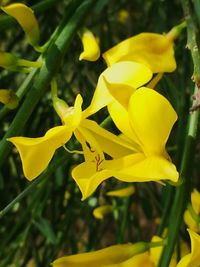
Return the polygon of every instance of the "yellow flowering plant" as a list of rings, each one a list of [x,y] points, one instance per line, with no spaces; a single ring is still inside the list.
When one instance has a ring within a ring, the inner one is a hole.
[[[199,267],[199,191],[199,155],[198,132],[200,97],[199,6],[198,1],[186,0],[160,3],[122,0],[98,1],[89,0],[31,1],[17,2],[2,0],[0,22],[1,37],[0,52],[0,79],[1,83],[0,96],[0,220],[0,267],[14,266],[41,267],[93,266],[100,267]],[[187,247],[189,241],[185,227],[189,227],[191,250]],[[174,22],[180,23],[167,32],[163,33]],[[187,52],[185,47],[191,51],[193,66]],[[194,81],[194,96],[190,87]],[[185,32],[184,27],[187,31],[187,46]],[[16,91],[3,88],[16,88]],[[40,45],[45,39],[45,45]],[[181,33],[181,37],[174,43]]]

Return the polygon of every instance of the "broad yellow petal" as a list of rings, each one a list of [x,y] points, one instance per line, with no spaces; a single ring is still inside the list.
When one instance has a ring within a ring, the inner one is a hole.
[[[20,3],[16,3],[3,7],[1,7],[2,10],[9,15],[15,18],[20,25],[24,31],[31,45],[34,46],[38,45],[39,41],[39,29],[37,20],[34,14],[32,9],[28,7],[24,4]]]
[[[153,157],[143,158],[142,154],[137,153],[123,158],[118,160],[108,161],[104,162],[104,168],[111,171],[112,175],[116,178],[122,181],[129,182],[145,182],[150,181],[169,180],[177,182],[179,175],[175,167],[172,163],[165,159],[161,157]],[[116,165],[114,169],[113,164]],[[116,168],[118,164],[118,169]]]
[[[137,137],[142,145],[143,150],[146,156],[155,155],[162,155],[167,157],[165,153],[165,145],[169,136],[171,130],[174,124],[177,119],[177,115],[175,111],[167,99],[152,89],[146,88],[144,87],[137,90],[131,97],[129,105],[129,110],[131,125]]]
[[[84,118],[92,114],[93,114],[113,101],[113,97],[107,88],[108,84],[115,84],[115,88],[117,88],[117,95],[120,88],[123,93],[123,84],[129,88],[130,86],[133,90],[143,85],[149,81],[152,77],[152,73],[149,68],[141,64],[134,62],[129,61],[125,61],[114,64],[110,67],[105,70],[100,76],[90,105],[84,112]],[[107,82],[106,84],[105,79]],[[112,92],[113,95],[113,89]]]
[[[68,266],[73,267],[100,267],[109,265],[114,264],[116,264],[116,266],[122,262],[130,258],[134,255],[135,251],[135,244],[133,244],[129,243],[129,244],[116,245],[112,246],[96,251],[84,253],[68,256],[62,257],[54,261],[52,264],[53,267],[64,267]]]
[[[80,35],[83,46],[84,51],[80,54],[79,60],[81,60],[96,61],[100,56],[100,49],[97,40],[91,31],[84,29],[82,33],[80,33]]]
[[[102,182],[107,179],[111,177],[112,175],[109,171],[105,170],[99,170],[98,172],[98,168],[97,163],[93,162],[84,162],[77,166],[72,170],[72,176],[79,188],[82,194],[82,200],[84,200],[92,194],[101,183]]]
[[[57,126],[47,131],[43,137],[34,138],[22,137],[14,137],[7,139],[15,145],[19,152],[22,161],[22,165],[25,177],[29,180],[33,180],[35,178],[41,173],[43,172],[48,165],[54,154],[55,150],[65,144],[70,138],[72,134],[72,130],[64,126]]]
[[[121,42],[104,53],[103,56],[108,66],[110,66],[117,62],[122,61],[126,61],[126,60],[138,62],[144,64],[150,68],[154,73],[161,72],[171,72],[175,70],[176,66],[176,62],[174,57],[173,42],[167,36],[159,34],[151,33],[142,33],[135,36],[129,38]]]

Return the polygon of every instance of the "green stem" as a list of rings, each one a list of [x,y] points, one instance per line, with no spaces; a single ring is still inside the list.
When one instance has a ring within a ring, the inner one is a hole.
[[[168,240],[167,244],[164,248],[158,267],[168,267],[170,262],[173,251],[175,246],[179,231],[182,220],[184,209],[185,211],[187,201],[189,197],[190,189],[190,179],[192,171],[192,165],[194,154],[195,146],[195,142],[197,134],[197,129],[199,114],[199,110],[198,110],[189,115],[189,122],[188,133],[186,138],[185,147],[182,160],[181,165],[180,175],[182,179],[182,183],[176,190],[174,202],[169,219],[168,236]],[[198,90],[197,88],[196,86],[196,90]]]
[[[42,181],[47,178],[55,172],[57,168],[67,160],[66,153],[63,154],[59,156],[54,159],[52,163],[47,170],[47,171],[42,174],[35,180],[29,184],[23,192],[22,192],[5,207],[4,209],[0,211],[0,218],[2,217],[9,211],[13,208],[16,203],[17,203],[28,194]]]
[[[52,78],[57,72],[60,66],[61,66],[62,60],[81,22],[85,17],[94,2],[91,0],[85,0],[77,9],[69,21],[65,26],[54,43],[50,45],[50,46],[44,55],[44,64],[38,72],[38,74],[27,95],[25,100],[21,106],[19,110],[5,135],[0,144],[0,166],[2,166],[8,155],[12,147],[10,143],[6,141],[8,137],[19,135],[32,113],[33,113],[34,109],[47,90]],[[55,62],[55,57],[56,59],[56,65]]]

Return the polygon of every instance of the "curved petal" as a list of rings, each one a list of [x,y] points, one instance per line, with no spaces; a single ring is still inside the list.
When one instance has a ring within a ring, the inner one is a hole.
[[[132,141],[135,151],[141,151],[140,145],[140,141],[135,134],[130,124],[130,120],[128,112],[121,104],[117,102],[114,102],[109,105],[108,106],[108,110],[111,117],[113,121],[119,130]]]
[[[22,28],[27,36],[28,39],[30,44],[33,46],[38,45],[39,41],[39,28],[37,20],[34,14],[32,9],[21,3],[15,3],[4,7],[1,7],[2,10],[9,15],[15,18]]]
[[[176,66],[176,62],[174,57],[173,42],[167,36],[159,34],[153,33],[142,33],[135,36],[129,38],[121,42],[104,53],[103,57],[109,67],[116,62],[129,60],[132,61],[139,62],[148,66],[154,73],[163,72],[171,72],[175,70]]]
[[[125,61],[114,64],[103,72],[102,72],[100,76],[90,105],[84,112],[84,118],[92,114],[93,114],[113,101],[113,97],[108,90],[107,86],[109,85],[115,84],[115,88],[119,87],[123,92],[123,85],[133,88],[133,90],[147,83],[152,77],[152,73],[149,68],[141,64],[134,62],[129,61]],[[105,79],[107,82],[109,83],[105,83]],[[113,89],[112,92],[113,94]]]
[[[96,39],[91,31],[87,30],[84,29],[82,33],[81,34],[81,39],[83,46],[84,51],[80,54],[79,59],[80,60],[96,61],[100,56],[100,49]]]
[[[104,168],[111,171],[112,175],[116,178],[122,181],[129,182],[143,182],[152,181],[169,180],[177,182],[179,175],[176,169],[175,165],[163,158],[159,157],[151,157],[145,158],[141,154],[137,153],[132,155],[133,159],[129,156],[123,158],[118,160],[108,161],[104,162]],[[113,163],[117,166],[122,166],[117,168],[113,168]]]
[[[70,138],[72,134],[71,129],[64,126],[57,126],[47,131],[43,137],[34,138],[22,137],[14,137],[7,139],[15,145],[19,152],[25,177],[29,180],[33,180],[35,178],[41,173],[43,172],[48,165],[54,154],[55,150],[65,144]]]
[[[132,256],[135,251],[134,248],[134,244],[128,243],[130,244],[115,245],[99,250],[91,252],[81,253],[82,254],[73,255],[62,257],[54,261],[52,264],[53,267],[64,267],[68,266],[73,267],[87,267],[106,266],[112,264],[116,264],[116,266],[122,262],[128,259]]]
[[[153,155],[162,155],[166,157],[165,149],[165,145],[169,136],[171,130],[174,124],[177,119],[177,115],[175,111],[167,99],[152,89],[146,88],[144,87],[139,89],[131,96],[129,105],[129,109],[130,119],[131,125],[141,144],[143,149],[146,156]]]
[[[191,242],[191,255],[190,253],[191,257],[189,263],[187,266],[188,267],[198,267],[200,262],[200,249],[199,251],[200,243],[200,235],[199,235],[193,231],[189,229],[188,230],[190,236]]]
[[[102,182],[107,179],[111,177],[112,175],[109,171],[105,170],[97,171],[97,166],[95,162],[85,162],[75,167],[72,171],[72,176],[79,188],[82,194],[82,200],[84,200],[91,195]]]

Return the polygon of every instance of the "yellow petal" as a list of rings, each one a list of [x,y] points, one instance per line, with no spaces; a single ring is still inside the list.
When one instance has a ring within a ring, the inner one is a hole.
[[[94,209],[93,212],[93,216],[97,219],[98,219],[102,220],[104,217],[106,215],[112,212],[113,210],[113,209],[112,205],[104,205],[100,206]]]
[[[123,86],[129,88],[131,87],[133,91],[137,88],[143,85],[149,81],[152,77],[152,73],[149,68],[141,64],[135,62],[125,61],[114,64],[110,67],[105,70],[100,76],[90,105],[84,112],[84,118],[92,114],[93,114],[113,101],[113,97],[108,90],[108,84],[112,85],[113,83],[116,90],[119,96],[120,91],[126,94],[126,91],[123,91]],[[112,91],[112,95],[114,90],[109,89]],[[106,79],[107,83],[104,83]]]
[[[152,89],[146,88],[143,87],[137,90],[131,97],[129,105],[129,111],[131,124],[134,131],[137,137],[142,145],[143,150],[146,156],[153,155],[161,155],[165,156],[165,145],[169,136],[171,130],[174,124],[177,119],[177,115],[173,108],[166,98],[161,95]]]
[[[184,213],[184,221],[187,226],[192,230],[196,232],[199,232],[199,228],[196,221],[194,220],[192,216],[188,210],[187,209]]]
[[[96,61],[100,56],[100,49],[97,41],[95,37],[91,31],[87,30],[83,30],[83,31],[80,35],[83,46],[84,51],[80,54],[79,60],[81,60]]]
[[[126,60],[138,62],[144,64],[150,68],[154,73],[161,72],[171,72],[175,70],[176,66],[176,62],[174,57],[173,42],[167,36],[159,34],[151,33],[142,33],[135,36],[129,38],[121,42],[115,46],[104,53],[103,56],[108,66],[110,66],[117,62],[122,61],[126,61]]]
[[[200,194],[195,188],[191,194],[191,199],[192,205],[196,213],[199,214],[200,212]]]
[[[62,257],[54,261],[52,264],[53,267],[64,267],[68,266],[73,267],[99,267],[108,265],[113,264],[119,264],[124,261],[128,259],[134,255],[135,251],[135,245],[130,243],[129,244],[117,245],[112,246],[96,251],[84,253],[68,256]]]
[[[92,194],[100,184],[103,181],[107,179],[113,175],[109,172],[110,171],[104,170],[98,171],[97,167],[98,168],[96,163],[94,162],[85,162],[75,167],[72,171],[72,176],[79,188],[82,194],[82,200],[84,200]]]
[[[129,154],[135,151],[133,146],[128,142],[106,130],[101,127],[95,122],[91,120],[86,119],[82,121],[81,125],[85,128],[89,130],[97,141],[102,151],[114,158],[118,158]]]
[[[39,29],[37,19],[36,19],[32,9],[28,7],[24,4],[20,3],[16,3],[3,7],[1,7],[2,10],[9,15],[15,18],[22,28],[27,36],[28,39],[30,44],[33,46],[34,46],[38,45],[39,41]]]
[[[190,236],[191,242],[191,253],[183,257],[178,264],[177,267],[199,267],[200,259],[200,253],[199,249],[200,245],[200,235],[197,234],[193,231],[189,229],[188,230]]]
[[[113,121],[119,130],[126,136],[130,139],[133,145],[135,151],[141,151],[140,145],[140,141],[135,134],[130,124],[130,120],[128,112],[121,104],[117,102],[114,102],[108,105],[108,110],[111,117]]]
[[[48,165],[54,154],[55,150],[65,144],[70,138],[72,134],[71,129],[64,126],[57,126],[47,131],[43,137],[34,138],[22,137],[14,137],[7,139],[15,145],[19,152],[22,162],[23,169],[25,177],[29,180],[32,180],[38,176],[42,172],[43,172]]]
[[[112,175],[116,178],[122,181],[129,182],[145,182],[150,181],[169,180],[177,182],[179,175],[175,167],[172,163],[165,159],[161,157],[153,157],[143,158],[142,154],[137,153],[137,154],[130,155],[122,158],[110,161],[105,161],[104,168],[111,171]]]
[[[135,187],[133,186],[128,186],[128,187],[116,190],[110,191],[106,193],[107,196],[120,197],[120,198],[123,197],[128,197],[135,193]]]
[[[155,266],[150,260],[149,253],[147,252],[144,253],[136,255],[129,259],[119,264],[105,265],[100,267],[143,267],[141,266],[148,267],[155,267]]]

